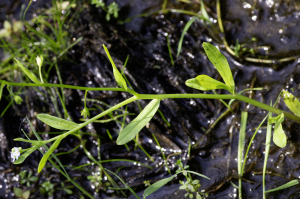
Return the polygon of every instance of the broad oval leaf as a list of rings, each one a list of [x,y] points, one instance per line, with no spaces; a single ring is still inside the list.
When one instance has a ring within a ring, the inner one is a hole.
[[[79,126],[80,125],[73,122],[56,117],[46,114],[39,114],[38,113],[37,118],[46,124],[54,128],[62,130],[71,130]]]
[[[176,174],[172,176],[161,180],[157,182],[156,182],[148,187],[148,188],[145,189],[144,193],[144,197],[146,197],[158,190],[158,189],[162,187],[169,182],[175,177],[176,177]]]
[[[64,137],[64,135],[61,135],[52,145],[47,152],[43,157],[40,162],[38,168],[38,173],[43,169],[49,157],[54,151],[57,148],[61,141]]]
[[[293,113],[299,117],[300,117],[300,103],[298,99],[292,94],[286,91],[282,91],[282,96],[284,101],[287,106]]]
[[[125,89],[126,91],[127,89],[127,85],[125,80],[121,74],[116,67],[112,59],[108,50],[104,44],[103,43],[103,47],[112,65],[113,69],[113,71],[115,79],[120,87]]]
[[[281,122],[280,125],[279,123],[277,127],[275,123],[275,127],[273,137],[273,142],[278,146],[282,148],[286,146],[287,142],[287,138],[282,128]]]
[[[43,145],[38,145],[34,146],[28,149],[27,151],[20,155],[20,157],[13,163],[15,164],[19,164],[23,163],[28,156],[37,149],[41,147]]]
[[[230,87],[229,87],[223,83],[212,78],[206,75],[199,75],[193,80],[194,79],[190,79],[193,81],[188,80],[186,81],[186,85],[190,87],[206,91],[208,90],[219,89],[225,89],[231,91]]]
[[[227,61],[227,60],[223,54],[213,45],[209,43],[204,42],[203,45],[203,47],[209,59],[213,64],[217,70],[220,74],[224,81],[226,85],[230,87],[230,91],[231,93],[235,93],[235,85],[234,80],[232,75],[231,70]]]
[[[25,74],[35,83],[41,83],[35,75],[30,70],[23,66],[21,62],[19,62],[15,57],[14,59]]]
[[[156,112],[159,106],[160,102],[161,101],[157,99],[153,99],[144,109],[138,116],[121,131],[117,139],[117,143],[118,145],[122,145],[125,144],[133,139],[140,131],[152,118]]]

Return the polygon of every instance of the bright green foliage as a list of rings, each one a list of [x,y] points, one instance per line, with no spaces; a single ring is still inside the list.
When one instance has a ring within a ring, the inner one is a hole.
[[[54,128],[62,130],[71,130],[77,127],[79,125],[73,122],[56,117],[46,114],[39,114],[38,113],[37,118],[46,124]]]
[[[190,79],[186,81],[186,85],[193,88],[205,91],[217,89],[225,89],[230,91],[230,87],[229,87],[223,83],[212,78],[206,75],[200,75],[195,78],[191,79]]]
[[[34,146],[28,149],[27,151],[20,155],[20,157],[13,163],[16,164],[21,164],[30,154],[40,147],[41,147],[41,145],[37,145],[35,146]]]
[[[178,58],[181,50],[184,37],[185,34],[189,28],[192,24],[198,17],[194,17],[190,19],[185,26],[183,31],[181,35],[181,37],[178,44],[177,55]]]
[[[158,190],[158,189],[162,187],[169,182],[178,175],[176,175],[176,174],[172,176],[161,180],[151,185],[146,189],[145,188],[144,195],[146,197]]]
[[[300,103],[298,99],[293,95],[290,93],[286,91],[282,91],[282,96],[285,103],[292,112],[299,117],[300,117]]]
[[[62,134],[52,145],[47,152],[43,157],[40,162],[38,168],[38,173],[43,169],[49,157],[54,151],[57,148],[61,141],[64,137]]]
[[[127,89],[127,85],[125,80],[121,74],[116,67],[110,55],[108,50],[104,44],[103,43],[103,47],[112,65],[113,69],[113,71],[115,79],[120,87],[125,89],[126,91]]]
[[[23,101],[23,100],[20,96],[16,95],[14,95],[14,100],[16,104],[20,105]]]
[[[118,18],[118,14],[119,8],[117,3],[116,2],[112,2],[108,7],[107,5],[107,9],[106,20],[109,21],[110,21],[110,15],[112,15],[115,17],[113,18]]]
[[[88,108],[86,106],[81,112],[81,116],[83,116],[85,118],[91,115],[90,114],[90,113]]]
[[[35,83],[41,83],[35,75],[30,70],[25,67],[15,58],[16,59],[14,59],[22,70],[28,77],[29,78]]]
[[[0,88],[0,100],[1,100],[4,86],[6,85],[5,82],[2,82]]]
[[[15,138],[14,141],[20,141],[30,143],[33,145],[43,145],[49,142],[50,141],[44,140],[46,141],[32,140],[28,140],[21,138]]]
[[[97,6],[95,7],[100,7],[101,5],[101,7],[105,6],[105,2],[104,4],[103,0],[92,0],[91,3],[91,4]]]
[[[136,118],[121,131],[118,138],[117,139],[117,143],[118,145],[122,145],[127,143],[133,139],[140,131],[152,118],[156,112],[160,104],[160,100],[158,99],[153,99],[144,109]]]
[[[285,184],[273,189],[266,191],[264,192],[267,193],[268,193],[284,189],[294,186],[299,184],[299,180],[295,179],[296,180],[293,180]]]
[[[234,94],[235,92],[235,85],[234,80],[232,75],[231,70],[227,61],[227,60],[223,54],[213,45],[209,43],[204,42],[203,45],[203,47],[209,59],[213,64],[223,79],[226,85],[230,87],[230,89],[229,91]]]
[[[32,176],[32,172],[28,172],[28,173],[27,175],[27,170],[23,170],[25,171],[20,172],[20,174],[19,174],[21,178],[20,183],[21,184],[26,184],[27,187],[30,187],[30,183],[35,182],[39,179],[38,178],[37,176]]]
[[[275,117],[271,117],[268,119],[268,123],[270,124],[275,123],[273,138],[273,142],[278,146],[282,148],[286,146],[287,140],[287,138],[282,128],[282,126],[281,124],[284,120],[284,115],[283,113]]]

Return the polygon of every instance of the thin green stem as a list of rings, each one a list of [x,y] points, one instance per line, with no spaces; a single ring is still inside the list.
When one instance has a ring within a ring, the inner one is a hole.
[[[0,80],[0,83],[4,82],[6,85],[15,86],[32,87],[54,87],[65,88],[81,90],[96,91],[121,91],[126,92],[126,90],[125,89],[121,88],[114,88],[110,87],[104,88],[98,88],[82,87],[78,86],[57,84],[45,83],[19,83],[9,82],[2,80]],[[130,94],[131,92],[131,90],[129,89],[127,90]]]

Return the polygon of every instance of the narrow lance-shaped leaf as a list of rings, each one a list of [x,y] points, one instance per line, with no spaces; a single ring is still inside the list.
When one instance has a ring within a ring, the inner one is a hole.
[[[15,138],[14,141],[18,141],[30,143],[33,145],[44,145],[50,142],[50,141],[45,140],[47,141],[32,140],[29,140],[21,138]]]
[[[288,188],[292,186],[298,185],[299,184],[299,180],[295,179],[296,180],[293,180],[276,188],[266,191],[264,192],[267,193],[272,192]]]
[[[161,101],[157,99],[153,99],[144,109],[136,118],[121,131],[117,139],[117,143],[118,145],[122,145],[125,144],[133,139],[140,131],[152,118],[156,112],[159,106],[160,102]]]
[[[287,106],[293,113],[299,117],[300,117],[300,103],[298,99],[293,95],[290,93],[286,91],[282,91],[282,96],[284,101]]]
[[[140,199],[140,198],[134,191],[134,190],[129,187],[120,177],[113,172],[107,169],[104,169],[107,171],[111,173],[117,177],[125,186],[125,187],[131,191],[134,196],[138,199]]]
[[[172,176],[161,180],[149,186],[144,192],[144,196],[146,197],[158,190],[158,189],[162,187],[169,182],[180,173],[182,173],[186,172],[194,174],[207,179],[209,180],[211,179],[206,176],[193,171],[185,170],[184,170]]]
[[[162,187],[169,182],[175,177],[177,176],[176,174],[172,176],[161,180],[157,182],[156,182],[148,187],[148,188],[145,189],[144,193],[144,197],[146,197],[158,190],[158,189]]]
[[[38,168],[38,173],[43,169],[49,157],[54,151],[57,148],[61,141],[64,137],[62,134],[52,145],[47,152],[43,157],[40,162]]]
[[[0,88],[0,100],[1,100],[4,86],[7,85],[3,82],[2,81]]]
[[[33,146],[33,147],[28,149],[27,151],[20,155],[20,157],[13,163],[15,164],[19,164],[23,163],[28,156],[37,149],[41,147],[43,145],[35,145],[37,146]]]
[[[125,89],[126,90],[128,89],[127,86],[125,79],[123,77],[116,67],[112,59],[108,50],[104,44],[103,43],[103,47],[111,63],[113,68],[113,72],[115,79],[120,87]]]
[[[231,93],[235,93],[235,85],[234,80],[232,75],[231,70],[227,61],[227,60],[223,54],[213,45],[209,43],[204,42],[203,45],[203,47],[209,59],[213,64],[217,70],[220,74],[224,81],[226,85],[230,87]]]
[[[30,70],[23,66],[21,62],[19,62],[15,57],[14,59],[25,74],[35,83],[41,83],[35,75]]]
[[[54,128],[62,130],[71,130],[77,127],[80,125],[73,122],[56,117],[46,114],[39,114],[38,113],[37,118],[46,124]]]
[[[178,44],[177,54],[177,58],[179,55],[181,50],[184,37],[185,33],[187,32],[189,28],[192,24],[198,17],[194,17],[190,19],[185,26],[181,35],[181,37]]]
[[[205,91],[216,89],[225,89],[231,91],[230,87],[221,82],[214,79],[206,75],[200,75],[195,78],[191,79],[190,79],[186,81],[186,85],[193,88]]]

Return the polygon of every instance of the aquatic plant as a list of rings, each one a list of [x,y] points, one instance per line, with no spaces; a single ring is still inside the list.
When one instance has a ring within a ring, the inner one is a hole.
[[[127,86],[127,83],[123,75],[116,67],[107,49],[103,44],[103,46],[113,68],[113,73],[117,83],[122,88],[91,88],[60,84],[56,84],[42,83],[33,72],[24,67],[22,63],[16,59],[15,60],[24,73],[33,83],[17,83],[0,80],[2,91],[4,86],[13,87],[53,87],[77,89],[88,91],[104,91],[102,90],[129,92],[133,96],[93,117],[82,123],[77,123],[67,120],[46,114],[38,114],[37,118],[46,124],[56,129],[68,131],[47,140],[43,140],[36,135],[38,140],[33,140],[18,138],[13,140],[31,143],[32,147],[21,150],[22,154],[15,162],[15,164],[20,164],[33,152],[41,147],[46,147],[46,152],[40,162],[38,168],[38,172],[41,172],[48,160],[68,179],[85,194],[92,198],[91,195],[70,178],[57,158],[53,153],[63,139],[70,135],[81,137],[79,133],[80,129],[106,115],[128,104],[141,99],[149,99],[151,101],[132,122],[127,125],[120,133],[116,141],[117,145],[124,145],[134,139],[138,134],[147,124],[157,112],[161,100],[173,98],[192,98],[215,99],[223,99],[240,100],[276,114],[278,117],[269,117],[269,124],[275,123],[275,128],[273,136],[274,143],[280,147],[285,147],[287,139],[281,125],[284,117],[300,122],[299,113],[299,101],[292,95],[286,91],[283,92],[284,101],[294,114],[287,112],[246,97],[238,93],[235,88],[235,83],[228,63],[225,57],[216,47],[209,43],[203,43],[203,47],[208,57],[215,67],[224,81],[224,83],[205,75],[200,75],[192,79],[186,80],[186,85],[195,89],[206,91],[217,89],[222,89],[226,90],[231,94],[139,94]],[[187,177],[187,182],[182,182],[182,188],[186,189],[190,194],[199,188],[198,181],[194,181],[186,173],[191,173],[208,179],[210,178],[192,171],[186,171],[187,167],[183,167],[182,163],[178,162],[180,169],[175,175],[157,182],[149,186],[144,193],[144,197],[146,197],[170,181],[180,173]],[[118,177],[127,188],[133,193],[135,192],[122,180],[114,173],[105,169],[99,164],[101,170],[109,172]],[[53,156],[58,162],[60,166],[57,165],[48,157]],[[242,176],[243,172],[241,165],[238,173]],[[98,164],[96,160],[87,153],[88,157]],[[242,150],[239,156],[239,162],[242,162]],[[54,142],[49,149],[46,145],[52,142]],[[45,187],[50,190],[51,186],[45,183]],[[115,181],[111,181],[111,185],[115,185]],[[295,183],[291,183],[287,185],[295,185]],[[241,190],[241,183],[239,183],[239,187]],[[87,116],[87,112],[84,112],[85,116]],[[85,110],[87,108],[85,103]]]

